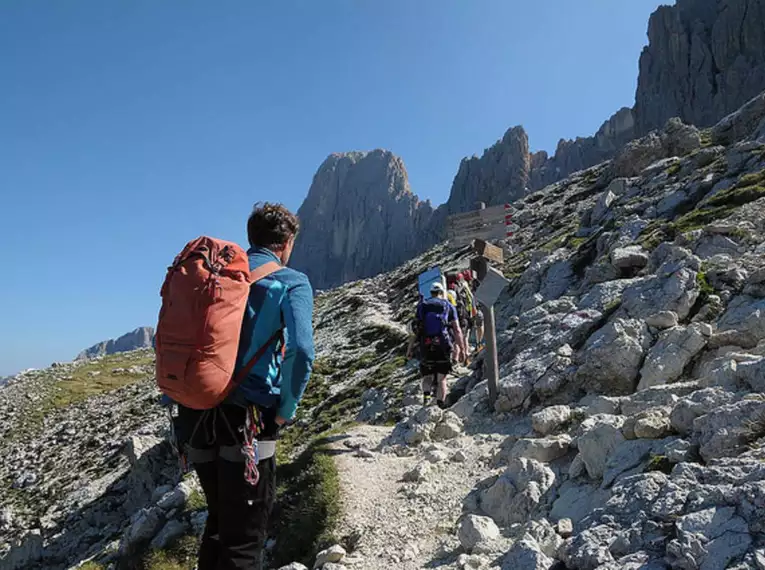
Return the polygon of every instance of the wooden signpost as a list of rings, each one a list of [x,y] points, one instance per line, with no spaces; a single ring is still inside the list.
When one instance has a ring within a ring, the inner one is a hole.
[[[504,289],[509,285],[509,281],[496,269],[490,266],[491,262],[499,265],[503,263],[503,249],[486,241],[511,238],[519,228],[512,221],[513,209],[510,204],[488,207],[480,202],[476,210],[448,217],[446,230],[449,241],[454,247],[461,247],[472,243],[477,257],[470,260],[470,267],[475,273],[481,284],[475,294],[476,299],[480,305],[484,320],[486,347],[484,354],[484,372],[488,382],[490,401],[493,406],[498,396],[498,378],[499,372],[494,305]]]
[[[496,336],[496,324],[494,310],[494,304],[504,289],[508,286],[509,282],[501,272],[491,266],[490,262],[503,263],[503,250],[478,238],[473,245],[475,251],[478,257],[471,260],[471,269],[474,269],[481,284],[475,294],[476,300],[480,303],[482,312],[484,316],[484,326],[486,342],[486,350],[484,354],[484,368],[485,376],[488,380],[490,402],[493,406],[498,396],[498,379],[499,371]]]
[[[506,211],[507,205],[489,207],[483,207],[469,212],[448,216],[446,229],[447,237],[453,246],[459,247],[470,244],[475,239],[489,240],[496,239],[504,239],[507,235],[507,225]]]

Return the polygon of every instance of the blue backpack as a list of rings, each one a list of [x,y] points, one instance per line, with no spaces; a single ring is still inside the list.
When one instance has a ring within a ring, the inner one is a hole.
[[[440,346],[450,351],[452,346],[452,340],[449,331],[449,314],[452,308],[448,301],[438,298],[431,298],[421,302],[417,309],[417,319],[419,320],[421,328],[421,342],[427,350],[436,346]]]

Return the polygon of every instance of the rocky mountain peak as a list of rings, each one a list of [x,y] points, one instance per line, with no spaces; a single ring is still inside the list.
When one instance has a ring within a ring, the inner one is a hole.
[[[499,141],[485,151],[480,158],[476,156],[462,160],[453,182],[447,206],[449,213],[456,213],[472,209],[478,201],[491,205],[500,204],[518,199],[526,194],[528,190],[531,160],[529,152],[528,136],[522,125],[509,128]]]
[[[140,327],[117,338],[100,342],[84,350],[77,355],[76,359],[79,360],[99,357],[144,348],[152,348],[153,346],[155,332],[152,327]]]
[[[417,254],[423,240],[427,235],[427,225],[434,212],[430,204],[421,202],[411,191],[405,166],[403,160],[387,150],[376,150],[367,152],[334,153],[322,163],[315,175],[307,196],[298,213],[301,220],[301,230],[296,243],[292,261],[294,267],[307,273],[317,288],[326,288],[352,279],[376,274],[383,268],[392,267]],[[387,240],[379,241],[382,235],[388,236]]]

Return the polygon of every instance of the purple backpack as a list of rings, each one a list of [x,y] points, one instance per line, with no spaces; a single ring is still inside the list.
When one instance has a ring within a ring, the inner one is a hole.
[[[435,298],[431,298],[421,302],[417,309],[417,317],[422,327],[421,342],[427,348],[437,344],[446,347],[450,350],[452,346],[452,340],[449,331],[449,315],[452,307],[446,299]]]

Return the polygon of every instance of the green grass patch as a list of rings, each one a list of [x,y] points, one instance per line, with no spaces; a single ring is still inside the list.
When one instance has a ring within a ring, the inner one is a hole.
[[[57,410],[82,401],[88,398],[118,389],[124,386],[146,380],[149,374],[128,372],[131,367],[154,366],[154,351],[144,351],[115,354],[97,360],[87,361],[75,367],[52,368],[38,372],[42,376],[41,389],[34,394],[35,398],[23,402],[18,411],[15,422],[10,432],[10,441],[33,439],[42,427],[44,418]]]
[[[197,489],[194,489],[189,496],[186,503],[185,508],[186,512],[195,512],[205,510],[207,509],[207,505],[205,495]]]
[[[765,197],[765,169],[759,172],[743,175],[733,187],[721,191],[702,203],[694,210],[677,219],[672,225],[676,232],[685,232],[702,228],[715,220],[727,218],[738,208],[749,203]]]
[[[161,550],[155,550],[148,552],[138,564],[136,570],[192,570],[196,565],[199,546],[199,540],[195,537],[190,535],[181,537],[172,543],[168,548]]]
[[[273,519],[276,545],[272,553],[271,565],[276,568],[296,560],[311,567],[316,554],[336,541],[334,533],[341,516],[340,493],[340,481],[327,436],[315,440],[293,461],[279,467],[279,486],[277,492],[277,504]]]
[[[568,236],[564,235],[560,235],[553,238],[544,244],[539,248],[547,252],[552,252],[564,246],[567,242]]]
[[[149,374],[128,372],[131,367],[140,367],[154,365],[154,354],[150,351],[146,351],[139,356],[129,353],[112,355],[90,362],[78,367],[70,373],[71,378],[57,382],[53,389],[52,400],[52,408],[62,408],[82,401],[90,397],[109,392],[146,379]]]
[[[369,352],[363,354],[358,358],[350,362],[344,372],[349,375],[353,374],[358,371],[373,366],[379,357],[378,355],[374,353]]]
[[[658,471],[662,472],[666,474],[670,474],[672,470],[672,464],[666,456],[662,455],[652,455],[646,467],[646,471]]]
[[[666,171],[669,177],[670,176],[674,176],[679,173],[682,168],[682,166],[680,162],[676,162],[668,167]]]
[[[713,141],[712,140],[712,133],[711,129],[705,129],[700,132],[700,136],[701,144],[702,148],[706,148],[712,146]]]
[[[716,291],[713,286],[709,282],[706,274],[703,270],[699,271],[696,278],[697,284],[702,295],[708,296],[716,293]]]
[[[339,370],[338,369],[337,366],[326,357],[320,357],[315,360],[313,364],[312,370],[312,374],[318,374],[324,376],[330,376]]]
[[[382,325],[369,325],[354,333],[350,339],[350,346],[354,346],[360,348],[373,347],[377,354],[384,354],[396,349],[398,353],[403,354],[408,334],[393,327]]]
[[[589,238],[585,237],[580,237],[570,236],[567,241],[567,246],[574,249],[578,249],[582,245],[587,242]]]
[[[765,170],[742,176],[735,186],[719,192],[707,200],[703,201],[693,210],[679,217],[674,222],[654,221],[642,231],[640,242],[643,247],[650,251],[654,249],[664,241],[672,241],[677,235],[686,233],[703,228],[715,221],[729,217],[740,207],[749,203],[765,197]],[[743,239],[748,235],[742,229],[737,237]]]
[[[78,569],[79,570],[105,570],[105,566],[101,564],[91,561],[89,561],[77,567]]]

